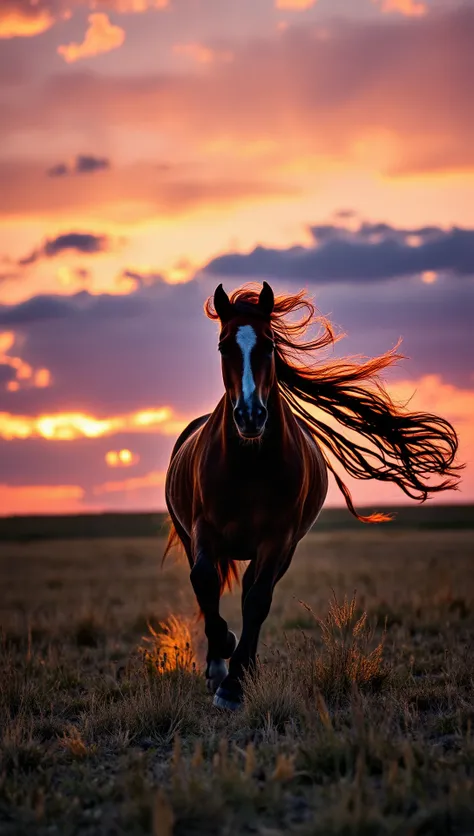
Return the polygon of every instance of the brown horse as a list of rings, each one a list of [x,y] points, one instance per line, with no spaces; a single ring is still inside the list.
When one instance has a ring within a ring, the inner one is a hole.
[[[260,293],[247,286],[236,291],[229,298],[220,284],[205,307],[208,316],[221,322],[219,345],[225,393],[212,413],[193,420],[174,445],[166,481],[166,500],[172,524],[165,555],[173,543],[181,541],[189,561],[191,582],[204,620],[208,646],[206,676],[210,690],[215,691],[214,706],[236,709],[242,702],[242,676],[255,662],[260,629],[270,610],[274,586],[288,569],[298,542],[311,529],[325,501],[328,483],[327,469],[331,470],[351,512],[362,522],[380,522],[391,518],[381,513],[362,518],[354,508],[349,491],[335,471],[328,453],[356,478],[394,482],[410,497],[424,501],[430,493],[454,488],[459,480],[454,459],[457,448],[456,432],[448,422],[433,415],[409,413],[394,404],[376,375],[399,358],[395,350],[360,364],[345,359],[319,364],[305,362],[306,354],[330,346],[337,340],[328,321],[314,316],[315,308],[303,293],[276,298],[266,281]],[[242,631],[239,643],[218,611],[221,592],[237,576],[236,561],[249,561],[242,580]],[[363,443],[346,437],[305,407],[305,403],[331,415],[341,425],[364,439]],[[312,321],[323,330],[313,339],[301,340]],[[307,312],[301,321],[288,320],[286,315],[302,309]],[[443,477],[440,482],[431,481],[436,474]]]

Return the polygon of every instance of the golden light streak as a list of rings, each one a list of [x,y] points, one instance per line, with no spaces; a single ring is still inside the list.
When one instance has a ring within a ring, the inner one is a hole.
[[[157,409],[150,409],[136,413],[133,417],[133,422],[136,427],[149,427],[163,422],[171,418],[172,410],[170,407],[164,407]]]
[[[125,32],[122,28],[111,23],[107,15],[103,13],[95,13],[88,16],[89,26],[86,32],[82,43],[77,43],[73,42],[67,45],[62,45],[58,47],[57,51],[64,59],[68,63],[72,63],[82,58],[86,58],[105,53],[120,47],[124,43],[125,37]]]
[[[71,413],[48,416],[42,416],[36,420],[36,428],[39,435],[47,439],[70,440],[83,436],[89,438],[96,438],[113,432],[120,427],[120,419],[96,419],[90,416],[79,413]]]
[[[70,441],[80,438],[97,438],[110,436],[118,432],[158,432],[164,435],[172,435],[180,432],[190,419],[176,415],[169,406],[158,409],[152,409],[130,414],[98,419],[86,413],[61,413],[49,415],[34,416],[14,415],[6,412],[0,413],[0,438],[6,439],[40,437],[53,441],[59,440]],[[127,461],[128,451],[122,454]]]

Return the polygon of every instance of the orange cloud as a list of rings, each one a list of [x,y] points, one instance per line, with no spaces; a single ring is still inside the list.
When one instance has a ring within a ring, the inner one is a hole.
[[[383,13],[398,12],[406,16],[420,17],[427,13],[427,7],[425,3],[420,0],[374,0],[372,1],[380,5]]]
[[[48,369],[43,368],[34,371],[32,367],[20,358],[7,353],[13,348],[15,340],[15,336],[13,332],[4,332],[0,334],[0,364],[6,365],[15,371],[15,379],[8,382],[6,386],[8,391],[18,391],[19,389],[32,386],[38,388],[45,388],[51,385],[51,375]]]
[[[316,4],[317,0],[276,0],[275,5],[277,9],[281,9],[299,11],[305,10],[312,7]]]
[[[60,217],[63,224],[65,216],[75,222],[79,213],[99,212],[110,220],[120,224],[169,215],[177,215],[193,211],[203,206],[218,207],[246,202],[251,198],[263,200],[272,199],[276,196],[292,196],[297,191],[285,183],[267,182],[261,173],[254,174],[244,162],[240,168],[234,166],[232,171],[214,171],[206,178],[198,167],[186,170],[171,166],[169,171],[163,172],[156,164],[138,163],[107,171],[99,178],[76,178],[73,190],[67,178],[52,178],[45,184],[44,165],[10,159],[0,162],[0,216],[12,218],[19,217],[24,224],[26,218],[44,221],[46,215]],[[62,273],[61,282],[69,282],[71,275]],[[94,122],[86,117],[84,124]]]
[[[190,58],[200,64],[209,64],[217,62],[223,62],[227,63],[233,60],[233,53],[229,50],[217,50],[195,42],[187,43],[176,44],[172,47],[175,54]]]
[[[20,7],[16,4],[7,2],[4,7],[0,12],[0,39],[8,39],[16,37],[32,37],[38,35],[47,30],[55,23],[55,19],[48,9],[42,9],[32,4]]]
[[[89,25],[82,43],[73,43],[59,46],[57,50],[67,63],[72,63],[80,59],[106,53],[119,47],[124,43],[125,37],[125,32],[122,28],[111,23],[107,15],[102,13],[95,13],[88,16]]]
[[[118,467],[128,467],[138,463],[140,457],[128,449],[122,449],[120,450],[111,450],[106,453],[105,460],[108,466],[113,468]]]
[[[99,419],[84,413],[60,413],[34,417],[0,413],[0,437],[7,440],[40,437],[50,440],[72,441],[78,438],[97,438],[110,436],[118,432],[158,432],[164,435],[175,435],[183,429],[189,419],[177,416],[170,407],[145,410],[130,414]]]
[[[96,2],[90,2],[91,7],[100,6],[100,7],[109,8],[118,13],[138,13],[145,12],[150,9],[163,9],[169,6],[169,0],[96,0]]]
[[[204,174],[216,170],[216,161],[224,158],[209,150],[218,142],[228,142],[228,160],[239,160],[242,143],[279,138],[276,158],[264,160],[273,173],[288,174],[282,166],[299,161],[306,180],[309,165],[331,161],[391,174],[473,169],[474,155],[469,115],[474,13],[468,6],[454,4],[453,10],[424,15],[412,26],[412,19],[399,13],[397,20],[367,21],[356,26],[349,19],[330,22],[321,41],[321,26],[290,27],[278,37],[233,46],[234,58],[227,64],[209,63],[207,73],[157,73],[107,76],[72,73],[56,78],[54,85],[35,88],[35,98],[21,100],[5,112],[3,132],[10,142],[19,130],[63,131],[67,137],[75,130],[96,135],[104,131],[126,144],[125,126],[129,127],[128,141],[139,135],[145,147],[156,140],[156,131],[170,158],[183,146],[196,161],[201,153]],[[45,189],[43,184],[20,183],[12,201],[17,205],[20,191],[46,203],[65,201],[64,191]],[[105,171],[97,190],[110,188],[111,179]],[[381,57],[374,75],[374,51]],[[202,176],[200,186],[205,189],[210,177]],[[133,186],[129,185],[126,197],[130,203]],[[260,164],[252,169],[260,175],[264,170]],[[13,174],[0,172],[3,179],[13,178]]]
[[[8,39],[16,37],[31,37],[39,35],[53,26],[58,19],[69,19],[76,7],[85,7],[93,10],[107,9],[119,14],[142,13],[152,9],[165,9],[169,4],[169,0],[1,0],[0,7],[0,39]],[[59,49],[69,49],[72,45],[76,49],[84,45],[73,44]],[[100,53],[115,47],[109,47],[105,50],[101,48]],[[100,15],[107,19],[107,14]],[[99,54],[96,52],[87,54]]]

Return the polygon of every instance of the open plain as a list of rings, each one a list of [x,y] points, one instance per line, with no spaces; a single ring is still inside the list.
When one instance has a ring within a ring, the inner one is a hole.
[[[0,543],[1,670],[0,675],[0,832],[6,836],[17,834],[131,834],[160,836],[202,834],[241,834],[324,836],[332,834],[474,834],[474,702],[473,693],[474,579],[474,532],[468,527],[420,530],[361,526],[356,529],[316,530],[301,543],[290,570],[276,589],[272,610],[261,634],[258,674],[247,683],[244,709],[234,715],[214,709],[202,676],[204,648],[187,566],[182,559],[171,559],[161,568],[162,539],[155,537],[49,540]],[[223,597],[222,610],[234,630],[239,631],[239,589]]]

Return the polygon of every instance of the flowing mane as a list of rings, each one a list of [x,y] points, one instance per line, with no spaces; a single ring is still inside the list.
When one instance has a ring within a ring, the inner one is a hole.
[[[271,320],[275,341],[275,361],[278,386],[282,396],[320,444],[328,467],[331,471],[351,513],[359,520],[371,523],[389,520],[390,516],[384,514],[360,515],[354,507],[350,493],[328,457],[329,452],[350,475],[358,479],[374,479],[397,484],[410,498],[424,502],[431,494],[458,487],[460,466],[454,463],[459,442],[455,430],[447,420],[428,413],[413,413],[394,403],[379,377],[379,373],[405,357],[397,352],[398,346],[373,359],[344,358],[321,362],[312,354],[333,346],[344,335],[336,335],[331,323],[324,317],[316,314],[315,306],[303,290],[296,294],[276,296]],[[246,285],[230,294],[231,303],[257,304],[259,292],[251,285]],[[307,409],[305,403],[332,417],[343,427],[361,437],[360,441],[347,438]],[[208,318],[218,319],[211,296],[204,305]],[[304,339],[307,329],[314,324],[320,327],[317,337]],[[286,319],[288,315],[300,311],[304,313],[298,321]]]

